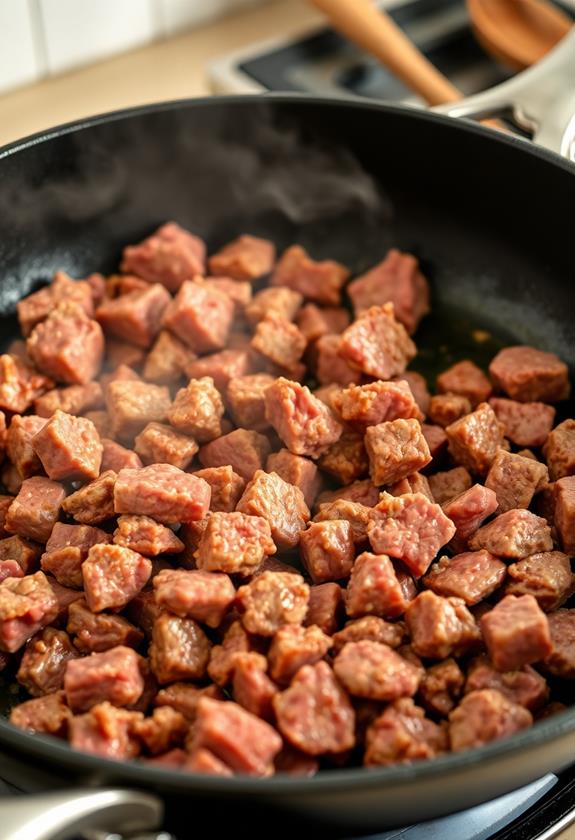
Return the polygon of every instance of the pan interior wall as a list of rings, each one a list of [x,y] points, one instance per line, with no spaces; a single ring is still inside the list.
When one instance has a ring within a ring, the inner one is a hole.
[[[467,355],[485,363],[502,343],[523,342],[556,352],[575,369],[575,303],[569,223],[575,196],[575,177],[543,157],[533,155],[524,145],[500,143],[466,126],[428,118],[408,110],[302,99],[245,97],[240,100],[186,103],[141,111],[92,124],[0,156],[0,328],[3,341],[17,333],[14,315],[16,300],[48,280],[55,270],[64,269],[77,278],[95,270],[110,272],[116,267],[123,244],[137,241],[167,219],[173,219],[205,238],[212,249],[244,231],[273,238],[280,248],[297,240],[316,256],[341,259],[356,273],[379,261],[391,245],[416,253],[432,283],[434,309],[417,338],[422,350],[419,364],[428,374]],[[474,328],[490,331],[493,340],[481,345],[472,339]]]

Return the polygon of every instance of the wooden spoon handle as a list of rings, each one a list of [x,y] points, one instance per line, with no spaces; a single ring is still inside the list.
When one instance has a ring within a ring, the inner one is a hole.
[[[313,4],[327,16],[334,28],[356,43],[360,47],[373,55],[412,90],[421,96],[431,105],[435,105],[456,101],[462,98],[461,92],[429,61],[425,57],[386,13],[378,9],[368,0],[310,0]]]

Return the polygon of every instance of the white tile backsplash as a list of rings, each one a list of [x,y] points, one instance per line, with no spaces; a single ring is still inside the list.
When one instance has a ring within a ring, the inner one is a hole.
[[[88,64],[137,47],[153,40],[171,36],[182,30],[203,24],[245,7],[267,2],[269,0],[0,0],[0,94],[12,88],[32,82],[45,75],[55,74]]]
[[[154,0],[39,0],[41,19],[48,69],[50,73],[61,72],[82,64],[86,64],[135,47],[150,41],[157,36]]]
[[[14,87],[32,82],[39,76],[42,68],[35,51],[32,10],[29,0],[0,0],[0,93]]]
[[[187,28],[216,19],[224,14],[235,6],[237,0],[155,0],[159,8],[159,17],[162,29],[162,34],[169,36],[175,33],[179,30]]]

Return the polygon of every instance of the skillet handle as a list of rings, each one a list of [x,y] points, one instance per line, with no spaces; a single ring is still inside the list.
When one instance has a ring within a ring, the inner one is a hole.
[[[0,838],[12,840],[70,840],[85,831],[102,831],[114,834],[131,834],[135,832],[150,831],[160,826],[163,818],[163,804],[158,797],[135,790],[105,789],[103,790],[65,791],[51,794],[4,798],[0,799]]]
[[[575,162],[575,87],[573,83],[575,76],[575,25],[556,47],[535,65],[500,85],[455,103],[439,106],[432,110],[452,116],[481,119],[485,117],[501,115],[508,110],[512,112],[517,124],[533,132],[533,141]]]

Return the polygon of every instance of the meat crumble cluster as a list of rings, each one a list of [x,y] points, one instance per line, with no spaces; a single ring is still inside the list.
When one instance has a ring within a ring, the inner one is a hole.
[[[492,358],[488,376],[470,360],[462,360],[438,376],[432,397],[422,376],[406,369],[417,352],[411,336],[429,309],[429,287],[413,256],[392,249],[382,262],[352,281],[346,268],[333,260],[315,261],[297,244],[276,259],[273,243],[244,234],[208,258],[202,240],[170,222],[139,244],[124,249],[119,275],[74,280],[59,271],[51,283],[17,304],[22,335],[0,358],[1,453],[0,540],[0,665],[31,697],[11,709],[14,726],[67,739],[73,748],[113,759],[134,759],[206,774],[268,776],[276,772],[308,776],[322,768],[409,762],[474,747],[512,734],[562,708],[555,687],[575,678],[575,610],[564,607],[575,589],[570,558],[575,552],[575,419],[555,424],[555,404],[569,397],[568,369],[555,355],[525,346],[507,347]]]

